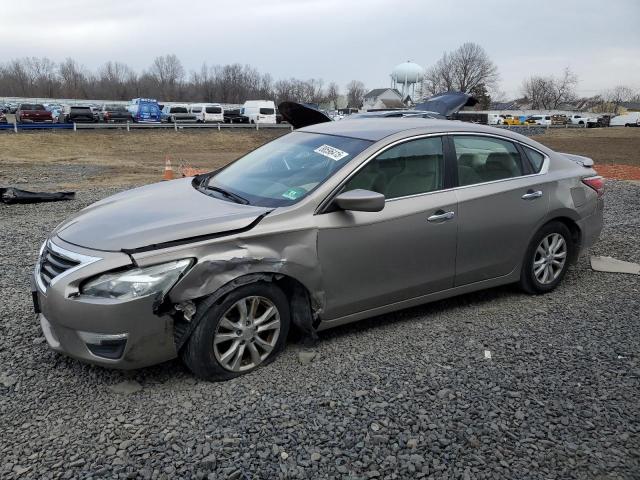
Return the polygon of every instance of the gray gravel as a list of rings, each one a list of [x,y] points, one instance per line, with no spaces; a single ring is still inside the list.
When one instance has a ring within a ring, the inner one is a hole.
[[[250,376],[215,385],[195,380],[177,360],[129,374],[88,366],[48,351],[31,310],[28,278],[41,240],[59,221],[81,207],[112,192],[98,189],[80,193],[74,202],[0,207],[0,465],[0,478],[223,478],[246,479],[299,478],[412,478],[493,479],[640,478],[640,282],[637,276],[592,272],[584,258],[569,273],[560,289],[543,297],[526,296],[510,285],[387,315],[321,334],[319,344],[309,352],[292,343],[280,359]],[[607,194],[606,229],[594,253],[640,262],[640,185],[610,181]]]

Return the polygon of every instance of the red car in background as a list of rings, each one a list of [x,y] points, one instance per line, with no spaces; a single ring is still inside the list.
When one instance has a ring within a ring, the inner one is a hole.
[[[16,111],[16,123],[31,122],[53,122],[52,114],[41,104],[21,104]]]

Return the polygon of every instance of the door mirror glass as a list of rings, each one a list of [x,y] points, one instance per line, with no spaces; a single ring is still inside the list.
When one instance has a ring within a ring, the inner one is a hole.
[[[353,211],[374,212],[380,211],[384,208],[385,202],[385,196],[379,193],[367,190],[360,189],[356,189],[339,194],[334,200],[334,204],[339,208],[343,210]]]

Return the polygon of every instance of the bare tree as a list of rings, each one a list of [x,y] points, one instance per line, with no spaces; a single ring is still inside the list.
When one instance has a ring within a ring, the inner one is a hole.
[[[149,70],[149,74],[154,78],[157,83],[161,96],[164,100],[171,101],[177,99],[180,87],[185,74],[184,69],[178,57],[174,54],[166,54],[168,55],[156,57],[153,62]]]
[[[549,76],[533,76],[523,82],[521,89],[522,93],[530,102],[533,109],[557,109],[561,104],[570,102],[576,99],[575,88],[578,82],[577,76],[566,67],[561,77]]]
[[[499,77],[496,66],[491,60],[485,50],[479,45],[468,41],[452,52],[445,52],[437,62],[426,71],[422,86],[422,93],[432,95],[446,91],[460,91],[469,93],[481,86],[488,91],[496,87]]]
[[[60,64],[58,68],[61,84],[61,92],[64,97],[71,98],[87,98],[87,75],[84,68],[71,58],[68,58]]]
[[[598,95],[599,102],[595,106],[594,110],[598,112],[602,112],[618,114],[621,106],[625,102],[629,102],[634,101],[638,94],[628,86],[620,85],[605,91]]]
[[[331,108],[338,109],[338,101],[340,96],[339,87],[336,82],[330,82],[327,88],[326,95],[326,99],[329,103]]]
[[[350,108],[361,108],[363,104],[363,101],[365,93],[365,86],[363,82],[357,80],[353,80],[347,84],[347,106]]]

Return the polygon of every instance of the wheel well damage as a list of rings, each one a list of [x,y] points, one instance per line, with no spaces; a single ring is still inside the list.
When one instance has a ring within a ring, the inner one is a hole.
[[[174,322],[174,338],[177,352],[181,350],[203,317],[202,315],[196,315],[197,310],[206,298],[211,303],[218,304],[222,302],[227,295],[239,287],[253,283],[262,282],[268,282],[273,283],[283,290],[289,301],[292,324],[301,335],[304,343],[314,343],[317,338],[316,328],[319,322],[319,315],[321,308],[320,299],[312,297],[306,287],[293,278],[283,274],[273,273],[250,273],[236,278],[209,295],[196,299],[184,301],[173,305],[172,314]]]

